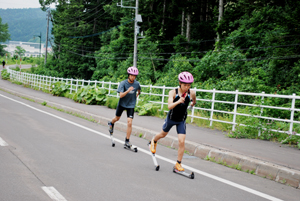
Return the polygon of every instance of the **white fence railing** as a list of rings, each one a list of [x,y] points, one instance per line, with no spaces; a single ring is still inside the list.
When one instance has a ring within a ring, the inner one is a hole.
[[[210,126],[212,126],[213,122],[219,122],[233,125],[231,130],[235,130],[236,125],[249,126],[247,125],[237,123],[237,116],[253,117],[260,119],[271,120],[282,122],[289,123],[289,129],[285,131],[276,129],[268,129],[271,131],[296,135],[300,136],[300,134],[294,131],[294,124],[300,124],[300,122],[294,119],[294,112],[300,112],[300,109],[295,108],[296,100],[300,100],[300,96],[296,96],[296,94],[290,95],[264,94],[264,92],[260,93],[250,93],[235,91],[230,91],[206,90],[194,88],[196,94],[203,93],[210,93],[210,99],[205,99],[197,98],[197,105],[201,105],[206,102],[210,103],[210,108],[196,107],[196,106],[191,109],[191,114],[187,116],[191,117],[191,122],[193,122],[195,118],[202,119],[210,121]],[[15,80],[39,89],[45,89],[50,91],[52,89],[52,85],[56,82],[61,81],[65,82],[69,87],[70,93],[77,92],[80,87],[88,85],[107,89],[109,96],[119,97],[119,93],[116,93],[119,83],[106,82],[102,81],[96,81],[73,79],[59,78],[41,75],[31,74],[12,70],[8,68],[8,73],[10,73],[10,79]],[[168,92],[175,88],[173,87],[145,85],[141,85],[141,94],[150,96],[160,100],[148,101],[160,105],[162,111],[167,104],[168,96]],[[290,119],[275,118],[273,117],[262,116],[264,108],[269,109],[274,109],[282,111],[290,111]],[[263,105],[264,101],[264,98],[274,98],[287,99],[291,102],[289,107],[280,107],[267,105]],[[238,111],[238,106],[246,106],[260,108],[260,114],[256,115],[240,113]],[[260,103],[258,104],[238,102],[240,96],[260,97]],[[232,121],[225,121],[213,118],[215,113],[220,113],[233,115]],[[233,111],[216,110],[215,103],[219,103],[233,105]],[[228,101],[216,100],[216,95],[219,94],[234,95],[234,101]],[[196,114],[196,111],[207,111],[210,113],[209,117],[204,117]]]

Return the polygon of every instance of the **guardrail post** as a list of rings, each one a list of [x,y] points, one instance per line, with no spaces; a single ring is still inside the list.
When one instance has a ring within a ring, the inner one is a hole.
[[[119,98],[119,93],[117,93],[117,98]],[[118,87],[119,89],[120,82],[118,82]],[[137,105],[138,103],[138,98],[137,100]]]
[[[43,76],[42,83],[43,83],[41,87],[43,88],[41,89],[45,88],[43,87],[45,83],[45,76]]]
[[[291,109],[291,115],[290,120],[291,122],[290,123],[289,134],[292,134],[293,126],[294,113],[295,105],[295,98],[296,94],[294,92],[293,95]]]
[[[77,78],[76,80],[76,89],[75,90],[77,94],[79,84],[79,80]]]
[[[163,85],[162,99],[161,110],[163,110],[164,101],[165,93],[165,85]]]
[[[264,102],[264,96],[262,96],[261,101],[262,101],[261,104],[261,106]],[[259,129],[258,132],[258,136],[261,136],[261,129]],[[263,112],[263,107],[261,107],[261,111],[259,116],[261,116]],[[262,92],[262,94],[265,94],[265,92]]]
[[[109,83],[109,91],[108,95],[110,95],[111,85],[111,80]]]
[[[194,120],[193,116],[194,118],[194,108],[195,104],[192,108],[191,119],[191,123],[193,123],[193,118]],[[198,88],[194,87],[195,93],[196,95],[196,89]]]
[[[34,74],[33,79],[33,89],[35,86],[35,82],[36,74]]]
[[[96,89],[97,85],[97,81],[95,81],[95,86],[94,86]]]
[[[213,120],[213,113],[214,109],[215,95],[215,88],[213,89],[212,102],[211,110],[210,121],[210,126],[212,126]]]
[[[49,85],[48,90],[50,91],[51,90],[52,78],[50,75],[49,80]]]
[[[42,79],[40,74],[39,77],[39,91],[41,89]]]
[[[104,88],[104,81],[102,81],[102,88]]]
[[[235,130],[236,122],[236,116],[237,110],[238,96],[238,90],[236,90],[235,98],[234,107],[233,123],[232,130],[233,132]]]
[[[72,88],[73,82],[73,78],[71,78],[70,83],[70,95],[72,92]]]

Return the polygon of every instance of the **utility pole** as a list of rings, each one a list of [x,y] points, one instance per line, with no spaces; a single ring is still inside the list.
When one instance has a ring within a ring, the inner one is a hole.
[[[42,35],[40,31],[40,35],[34,35],[34,39],[36,37],[38,37],[40,38],[40,58],[41,56],[41,39]]]
[[[138,11],[138,0],[136,0],[135,19],[135,23],[134,38],[134,51],[133,66],[136,67],[137,67],[137,44],[138,26],[137,22],[138,23],[137,19]]]
[[[141,15],[138,14],[138,0],[136,0],[136,7],[123,6],[122,0],[121,0],[121,4],[119,5],[117,2],[117,6],[121,6],[123,8],[131,8],[135,9],[135,17],[134,34],[134,51],[133,62],[133,66],[137,67],[137,43],[138,35],[140,31],[139,30],[140,27],[138,26],[138,22],[142,22],[142,18]]]
[[[48,38],[49,26],[49,22],[50,10],[48,10],[47,15],[47,25],[46,40],[46,45],[45,54],[45,58],[44,65],[46,65],[47,59],[47,54],[48,42]]]

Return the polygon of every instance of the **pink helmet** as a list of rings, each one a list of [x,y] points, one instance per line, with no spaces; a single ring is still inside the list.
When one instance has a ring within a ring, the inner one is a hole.
[[[130,66],[127,70],[127,73],[132,75],[136,75],[137,76],[139,72],[137,68],[133,66],[131,68]]]
[[[193,83],[194,79],[192,74],[188,72],[181,72],[178,76],[179,81],[185,83],[189,83],[187,84]]]

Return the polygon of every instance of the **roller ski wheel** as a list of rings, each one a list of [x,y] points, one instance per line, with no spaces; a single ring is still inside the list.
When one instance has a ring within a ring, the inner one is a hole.
[[[133,147],[132,145],[128,146],[129,145],[124,144],[124,149],[126,149],[134,152],[138,152],[138,151],[137,147]]]
[[[113,133],[110,133],[111,143],[112,143],[112,147],[115,147],[115,141],[114,143]]]
[[[114,127],[112,123],[110,122],[108,122],[109,130],[110,137],[111,139],[112,147],[115,147],[115,144],[113,136],[113,127]]]
[[[180,175],[184,176],[191,179],[194,179],[194,172],[191,172],[190,174],[184,171],[178,171],[177,169],[173,168],[173,172]]]
[[[155,168],[156,171],[159,171],[160,167],[157,162],[156,158],[155,153],[152,153],[151,150],[150,146],[151,144],[151,140],[148,144],[148,146],[152,156],[152,158]]]

